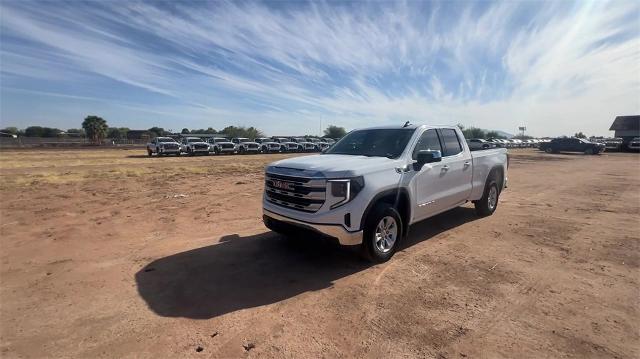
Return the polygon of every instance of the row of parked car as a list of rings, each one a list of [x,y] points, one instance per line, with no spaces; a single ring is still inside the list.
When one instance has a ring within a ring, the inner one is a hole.
[[[280,153],[287,152],[320,152],[331,146],[336,140],[328,138],[288,137],[266,137],[253,139],[245,138],[233,138],[231,139],[219,137],[204,139],[197,137],[182,137],[181,143],[170,137],[156,137],[149,142],[146,148],[149,156],[155,155],[178,155],[185,153],[189,155],[230,154]]]
[[[488,139],[468,139],[467,142],[471,150],[475,150],[493,148],[497,147],[502,148],[535,148],[539,147],[541,143],[546,143],[552,140],[548,139],[506,139],[490,138]]]
[[[582,152],[586,154],[597,154],[605,151],[620,151],[627,150],[636,151],[640,150],[640,138],[635,138],[625,143],[622,138],[598,139],[593,139],[589,140],[581,138],[569,137],[563,137],[552,139],[529,139],[525,140],[513,139],[471,139],[467,140],[470,150],[480,150],[498,147],[509,148],[523,148],[532,147],[537,148],[548,153],[569,152]]]

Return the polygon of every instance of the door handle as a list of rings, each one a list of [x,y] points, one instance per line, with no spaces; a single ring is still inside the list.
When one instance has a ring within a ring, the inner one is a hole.
[[[464,161],[464,168],[468,168],[471,164],[470,161],[466,161],[465,163]]]
[[[447,171],[449,170],[449,166],[448,165],[444,165],[442,168],[442,171]]]

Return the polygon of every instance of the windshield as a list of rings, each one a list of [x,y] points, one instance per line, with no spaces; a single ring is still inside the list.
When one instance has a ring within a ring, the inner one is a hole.
[[[202,140],[198,138],[189,138],[187,141],[190,143],[198,142],[202,142]]]
[[[367,130],[359,130],[351,132],[335,144],[324,153],[328,154],[333,154],[356,155],[395,158],[397,158],[402,153],[415,130],[413,129],[371,129]]]
[[[158,142],[163,143],[171,143],[176,142],[171,138],[158,138]]]
[[[227,142],[228,142],[228,140],[223,138],[216,138],[215,140],[214,138],[214,143]]]
[[[240,143],[251,142],[249,139],[245,138],[239,138],[238,140]]]

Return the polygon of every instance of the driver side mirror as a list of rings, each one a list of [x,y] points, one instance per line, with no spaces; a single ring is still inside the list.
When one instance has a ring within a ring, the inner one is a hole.
[[[417,155],[416,163],[415,161],[414,166],[414,170],[418,171],[426,164],[430,163],[439,162],[442,160],[442,156],[440,150],[420,150]]]

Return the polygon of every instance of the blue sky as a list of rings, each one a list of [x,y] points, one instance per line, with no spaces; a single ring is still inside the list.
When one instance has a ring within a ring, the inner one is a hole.
[[[640,114],[640,3],[632,1],[484,2],[214,2],[58,2],[1,1],[0,6],[0,126],[42,125],[63,128],[79,127],[86,114],[102,115],[111,125],[145,129],[157,125],[168,129],[222,127],[229,125],[257,126],[269,134],[317,133],[329,123],[351,128],[386,124],[419,123],[468,125],[516,133],[518,125],[526,125],[532,135],[561,135],[578,131],[605,136],[615,115]]]

